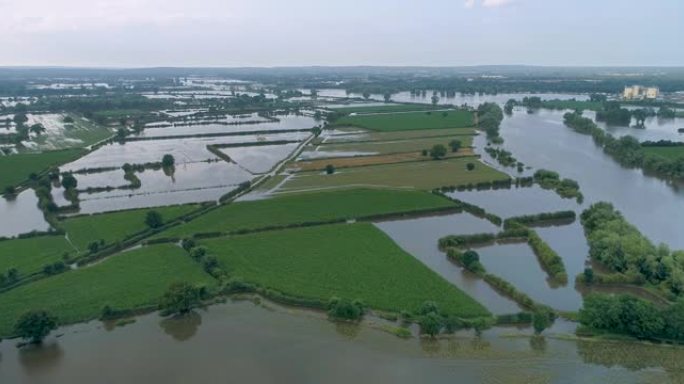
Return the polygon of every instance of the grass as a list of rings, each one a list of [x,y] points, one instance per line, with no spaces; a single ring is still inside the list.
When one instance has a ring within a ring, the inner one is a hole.
[[[263,200],[236,202],[221,207],[184,224],[172,228],[159,234],[157,237],[181,237],[199,233],[222,232],[257,229],[261,228],[357,218],[374,215],[453,207],[454,203],[447,199],[427,192],[359,189],[355,190],[320,192],[290,195],[283,195]]]
[[[178,206],[161,207],[149,209],[140,209],[109,213],[81,216],[67,219],[62,222],[62,226],[68,234],[70,241],[80,250],[86,250],[89,243],[101,240],[108,244],[112,243],[148,229],[148,227],[145,223],[146,214],[150,211],[156,211],[161,214],[164,222],[166,222],[189,213],[199,208],[199,205],[180,205]]]
[[[360,299],[374,309],[393,311],[409,310],[415,312],[424,301],[436,301],[441,309],[451,314],[464,317],[488,316],[487,310],[474,300],[397,246],[387,235],[369,223],[321,226],[268,232],[204,241],[211,254],[217,257],[225,270],[232,276],[238,276],[249,282],[280,291],[288,295],[312,299],[327,300],[334,296],[351,299]]]
[[[546,100],[542,102],[543,107],[549,109],[559,109],[582,110],[588,110],[597,111],[603,108],[603,103],[601,102],[588,101],[568,100],[563,100],[555,99],[553,100]]]
[[[641,147],[645,153],[659,156],[671,160],[675,160],[684,157],[684,146],[661,147],[651,146]]]
[[[324,170],[328,164],[332,165],[336,168],[343,168],[374,165],[389,164],[405,162],[426,161],[431,161],[430,156],[425,156],[420,152],[409,152],[380,155],[328,158],[324,158],[312,160],[298,161],[290,165],[290,169],[301,171]],[[455,157],[474,156],[472,148],[461,148],[457,153],[449,152],[447,155],[448,158]]]
[[[0,294],[0,336],[7,336],[11,334],[13,325],[17,318],[27,310],[36,309],[46,310],[58,317],[61,324],[65,324],[98,318],[105,304],[119,310],[153,306],[172,282],[181,281],[199,284],[213,284],[214,280],[180,248],[173,245],[156,245],[126,252],[111,257],[98,264],[37,281]]]
[[[30,238],[0,241],[0,273],[4,273],[10,268],[16,268],[21,276],[39,271],[47,264],[53,263],[61,260],[64,253],[74,251],[73,247],[69,244],[63,236],[42,236]]]
[[[475,157],[467,157],[433,161],[423,161],[340,169],[330,176],[319,172],[301,172],[292,177],[280,188],[284,191],[307,190],[319,188],[340,188],[344,187],[407,188],[429,190],[445,186],[455,186],[483,182],[508,179],[508,176],[480,162]],[[470,172],[466,169],[467,163],[473,163],[476,168]]]
[[[466,135],[473,135],[477,132],[471,128],[445,128],[443,129],[421,130],[395,131],[383,132],[366,131],[360,135],[356,133],[346,135],[334,136],[327,138],[326,144],[351,142],[352,141],[379,141],[402,140],[420,138],[457,136]],[[454,138],[460,139],[458,136]]]
[[[65,137],[75,139],[82,141],[82,146],[88,146],[109,138],[109,137],[113,136],[113,132],[106,127],[95,123],[86,119],[72,115],[74,119],[73,128],[69,128],[65,130]]]
[[[387,114],[365,115],[345,116],[335,121],[335,125],[347,125],[356,126],[376,131],[393,131],[430,129],[463,128],[473,126],[473,113],[462,110],[454,110],[442,112],[414,112]]]
[[[81,149],[66,149],[68,150],[48,151],[48,152],[25,154],[18,154],[6,156],[0,156],[0,187],[0,192],[8,186],[15,186],[27,180],[32,173],[38,174],[53,166],[57,166],[75,160],[86,152]]]
[[[330,108],[337,112],[349,114],[354,113],[362,114],[375,113],[400,112],[421,111],[440,109],[444,109],[444,106],[435,106],[424,104],[386,104],[388,105],[365,106],[353,106],[353,105],[341,107]]]
[[[318,146],[318,151],[326,152],[329,151],[347,151],[372,152],[375,154],[385,154],[405,152],[419,152],[425,149],[429,149],[438,143],[448,148],[449,142],[455,139],[461,141],[463,147],[468,147],[472,145],[473,138],[470,136],[463,135],[454,137],[438,137],[418,138],[390,141],[361,142],[353,143],[325,144]]]

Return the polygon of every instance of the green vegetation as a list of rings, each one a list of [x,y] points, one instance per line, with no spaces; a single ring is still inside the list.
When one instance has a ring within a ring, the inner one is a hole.
[[[347,225],[333,225],[259,233],[226,238],[214,239],[203,242],[230,275],[243,277],[248,282],[279,291],[287,295],[325,300],[331,297],[352,297],[362,300],[372,308],[398,312],[402,310],[415,311],[426,300],[436,301],[445,312],[464,317],[485,316],[489,313],[478,303],[450,284],[413,257],[402,250],[383,233],[371,224],[360,223]]]
[[[583,201],[583,196],[580,190],[579,184],[575,180],[564,178],[566,179],[561,179],[559,173],[552,171],[543,169],[539,169],[534,173],[533,178],[535,182],[539,184],[541,188],[553,190],[560,196],[564,198],[574,198],[579,202]]]
[[[486,132],[487,136],[490,138],[494,138],[499,136],[499,126],[504,117],[502,109],[497,103],[486,102],[479,105],[477,110],[478,122],[478,127]]]
[[[414,112],[390,114],[365,115],[345,116],[335,121],[335,125],[349,125],[379,131],[392,131],[432,129],[455,128],[463,128],[473,126],[473,122],[472,113],[464,110],[450,110],[443,112]]]
[[[631,280],[635,277],[643,282],[647,282],[674,295],[681,295],[684,291],[684,251],[670,251],[666,245],[662,244],[656,247],[622,216],[610,203],[600,202],[593,205],[581,214],[581,221],[587,236],[590,250],[590,257],[616,273],[626,276]]]
[[[684,298],[667,308],[660,308],[647,301],[627,295],[619,295],[615,296],[594,294],[587,297],[579,314],[579,322],[590,331],[599,330],[636,337],[642,339],[675,341],[680,342],[684,341]]]
[[[358,189],[354,190],[319,192],[291,195],[281,195],[263,200],[235,202],[221,207],[197,218],[188,223],[174,227],[158,235],[164,237],[184,237],[200,233],[247,231],[258,229],[302,225],[309,223],[317,223],[348,220],[372,216],[450,208],[457,206],[447,199],[430,193],[417,191],[401,191]]]
[[[61,223],[68,235],[71,242],[80,250],[85,250],[90,243],[103,241],[104,243],[109,244],[123,240],[137,233],[144,231],[148,228],[146,221],[147,214],[153,209],[138,209],[110,213],[81,216],[66,219]],[[182,205],[178,206],[160,207],[153,210],[160,214],[166,222],[187,214],[199,208],[199,205]]]
[[[642,144],[642,149],[647,157],[652,156],[657,156],[666,159],[670,161],[676,161],[684,158],[684,145],[676,146],[649,146]]]
[[[353,105],[348,106],[331,108],[333,111],[345,114],[350,114],[354,113],[359,114],[378,113],[401,112],[423,111],[436,109],[435,106],[424,104],[389,104],[385,105],[366,106],[362,105],[355,106]]]
[[[3,273],[11,268],[15,268],[20,276],[24,276],[31,273],[38,272],[46,265],[61,261],[64,254],[75,251],[63,236],[40,236],[28,238],[0,241],[0,273]]]
[[[528,230],[528,243],[537,257],[542,268],[546,271],[550,278],[555,280],[563,284],[567,284],[568,278],[567,273],[562,258],[533,230]]]
[[[565,125],[573,129],[579,133],[591,135],[595,144],[603,149],[603,151],[624,166],[641,168],[645,171],[665,178],[678,179],[684,178],[684,156],[674,158],[662,155],[659,151],[673,155],[679,151],[673,149],[677,143],[667,142],[648,143],[644,146],[634,137],[627,135],[617,138],[601,129],[590,119],[575,113],[565,113],[564,118]],[[659,149],[649,149],[655,146]]]
[[[51,151],[34,154],[18,154],[6,156],[0,156],[0,169],[3,169],[0,173],[0,190],[4,190],[8,186],[13,186],[21,183],[27,180],[33,174],[39,174],[51,167],[57,166],[74,160],[83,155],[85,151],[81,149],[69,149],[67,150]]]
[[[96,318],[101,314],[103,306],[107,305],[117,310],[124,310],[153,307],[171,283],[181,280],[197,284],[212,284],[214,280],[208,275],[178,247],[171,245],[157,245],[125,252],[111,257],[98,264],[46,278],[14,289],[0,295],[0,335],[7,336],[12,335],[12,326],[23,312],[38,309],[45,310],[57,316],[61,325]]]
[[[430,148],[434,145],[447,145],[454,137],[430,137],[428,138],[418,138],[389,141],[355,142],[332,144],[323,144],[318,147],[318,151],[346,151],[373,152],[379,154],[386,154],[403,152],[420,151],[426,148]],[[458,136],[462,146],[468,147],[472,145],[472,136]]]
[[[57,318],[42,310],[33,310],[24,313],[14,325],[14,332],[15,334],[33,344],[40,344],[47,335],[53,330],[57,328]]]
[[[467,169],[467,164],[473,162],[473,158],[464,157],[447,159],[442,161],[426,161],[359,167],[340,170],[333,175],[322,175],[318,172],[300,172],[286,182],[282,188],[284,190],[303,190],[319,188],[338,188],[354,186],[372,187],[411,188],[429,190],[446,186],[455,186],[505,180],[510,179],[507,175],[484,164],[477,162],[473,170]]]
[[[201,302],[202,289],[186,282],[174,282],[169,287],[160,300],[159,304],[159,308],[165,315],[178,314],[185,314],[189,312]]]
[[[349,136],[346,135],[332,136],[325,139],[326,144],[342,144],[350,142],[393,141],[416,139],[425,139],[435,137],[442,137],[449,140],[456,136],[459,139],[467,139],[467,136],[475,135],[476,131],[472,128],[447,128],[443,129],[416,130],[400,131],[390,131],[386,132],[366,131],[361,135],[354,133]],[[471,145],[464,141],[464,146]]]
[[[575,211],[569,210],[567,211],[548,212],[531,215],[526,215],[511,217],[504,220],[504,228],[510,228],[514,227],[516,223],[526,226],[537,226],[560,221],[564,223],[568,222],[572,222],[576,219],[576,215]]]

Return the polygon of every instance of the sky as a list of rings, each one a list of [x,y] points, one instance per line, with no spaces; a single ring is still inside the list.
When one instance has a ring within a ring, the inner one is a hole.
[[[519,64],[531,65],[684,66],[684,0],[191,0],[0,0],[0,66],[95,66],[118,67],[185,66],[235,67],[240,66],[378,65],[453,66]]]

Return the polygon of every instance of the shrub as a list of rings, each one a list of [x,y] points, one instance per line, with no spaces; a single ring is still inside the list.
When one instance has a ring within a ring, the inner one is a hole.
[[[146,225],[151,228],[155,229],[161,227],[163,224],[163,219],[161,215],[158,211],[152,210],[147,212],[145,220]]]
[[[356,321],[361,319],[365,312],[365,307],[362,302],[358,300],[350,301],[346,299],[332,298],[328,305],[329,310],[328,311],[329,316],[334,319],[349,320]]]
[[[160,310],[165,314],[181,314],[189,312],[193,308],[197,306],[200,302],[201,296],[201,290],[197,287],[185,282],[178,282],[170,285],[169,287],[160,300],[159,305]]]
[[[335,168],[332,164],[328,164],[327,166],[326,164],[325,170],[326,174],[330,175],[334,173],[335,173]]]
[[[38,344],[53,330],[57,328],[57,318],[51,315],[47,312],[43,310],[32,310],[23,314],[14,325],[14,331],[16,335],[34,344]]]

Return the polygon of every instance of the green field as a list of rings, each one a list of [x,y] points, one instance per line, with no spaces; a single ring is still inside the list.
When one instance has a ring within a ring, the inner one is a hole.
[[[7,156],[0,156],[0,192],[8,186],[14,186],[28,179],[29,176],[32,172],[37,174],[51,167],[66,163],[76,159],[86,152],[81,149],[69,149],[67,150],[51,151],[40,153],[22,154],[18,154]]]
[[[459,139],[463,136],[475,135],[476,131],[471,128],[447,128],[443,129],[423,130],[398,131],[384,132],[366,131],[363,133],[353,133],[346,135],[331,136],[326,138],[325,143],[330,144],[354,142],[379,141],[404,140],[420,138],[419,139],[434,137],[447,137],[454,136],[453,139]]]
[[[402,187],[407,188],[429,190],[445,186],[454,186],[482,182],[508,179],[507,175],[492,168],[480,162],[474,157],[466,157],[435,161],[426,161],[368,166],[352,168],[338,169],[333,175],[327,175],[317,171],[309,172],[300,172],[293,176],[281,187],[280,191],[310,190],[320,188],[363,187],[371,187],[380,188],[385,187],[398,188]],[[468,171],[466,167],[467,163],[473,163],[475,167],[474,171]]]
[[[542,102],[543,108],[552,109],[558,109],[581,110],[590,110],[595,111],[599,110],[603,108],[603,103],[601,102],[584,101],[572,100],[562,100],[555,99],[551,100],[545,100]]]
[[[329,151],[347,151],[370,152],[378,154],[386,154],[404,152],[419,152],[425,149],[429,149],[438,143],[448,148],[449,142],[455,139],[461,141],[463,147],[467,147],[472,146],[473,136],[462,136],[438,137],[418,138],[379,142],[366,142],[330,144],[325,144],[318,146],[318,151],[322,152]]]
[[[45,264],[50,264],[61,260],[64,253],[74,251],[73,247],[67,242],[64,236],[42,236],[23,239],[16,239],[0,241],[0,273],[4,273],[10,268],[16,268],[19,272],[20,276],[40,271]]]
[[[652,146],[642,147],[642,148],[645,153],[660,156],[668,159],[673,160],[684,157],[684,146],[660,147]]]
[[[229,274],[292,296],[316,299],[327,300],[334,296],[351,299],[360,299],[373,308],[392,311],[417,310],[422,303],[429,300],[437,302],[440,308],[448,313],[463,317],[486,316],[488,310],[397,246],[387,235],[370,223],[359,223],[322,226],[266,232],[204,241],[211,254],[217,257],[224,268]]]
[[[157,235],[157,237],[181,237],[199,233],[227,232],[306,223],[350,219],[383,214],[453,207],[454,203],[447,199],[430,193],[417,191],[401,191],[360,189],[356,190],[321,192],[278,196],[263,200],[236,202],[221,207],[184,224],[172,228]]]
[[[199,205],[181,205],[146,209],[140,209],[109,213],[81,216],[67,219],[61,222],[63,228],[64,228],[73,244],[80,250],[87,249],[88,244],[95,241],[103,240],[108,244],[124,239],[126,237],[148,229],[145,223],[145,219],[147,212],[155,210],[161,214],[164,222],[166,222],[189,213],[199,208]]]
[[[361,114],[376,113],[399,112],[422,111],[440,109],[445,109],[445,106],[434,106],[427,104],[386,104],[388,105],[365,106],[361,105],[357,106],[352,105],[343,107],[330,108],[337,112],[348,114],[355,113]]]
[[[335,125],[345,125],[356,126],[377,131],[391,131],[414,130],[430,129],[461,128],[473,126],[473,113],[462,110],[453,110],[446,112],[418,112],[366,115],[345,116],[335,121]]]
[[[13,325],[17,318],[27,310],[36,309],[46,310],[57,316],[62,324],[98,318],[104,305],[109,305],[116,309],[130,309],[154,305],[172,282],[181,281],[200,284],[213,284],[214,280],[180,248],[174,245],[158,245],[120,253],[92,266],[83,268],[40,280],[0,294],[0,336],[7,336],[11,334]]]

